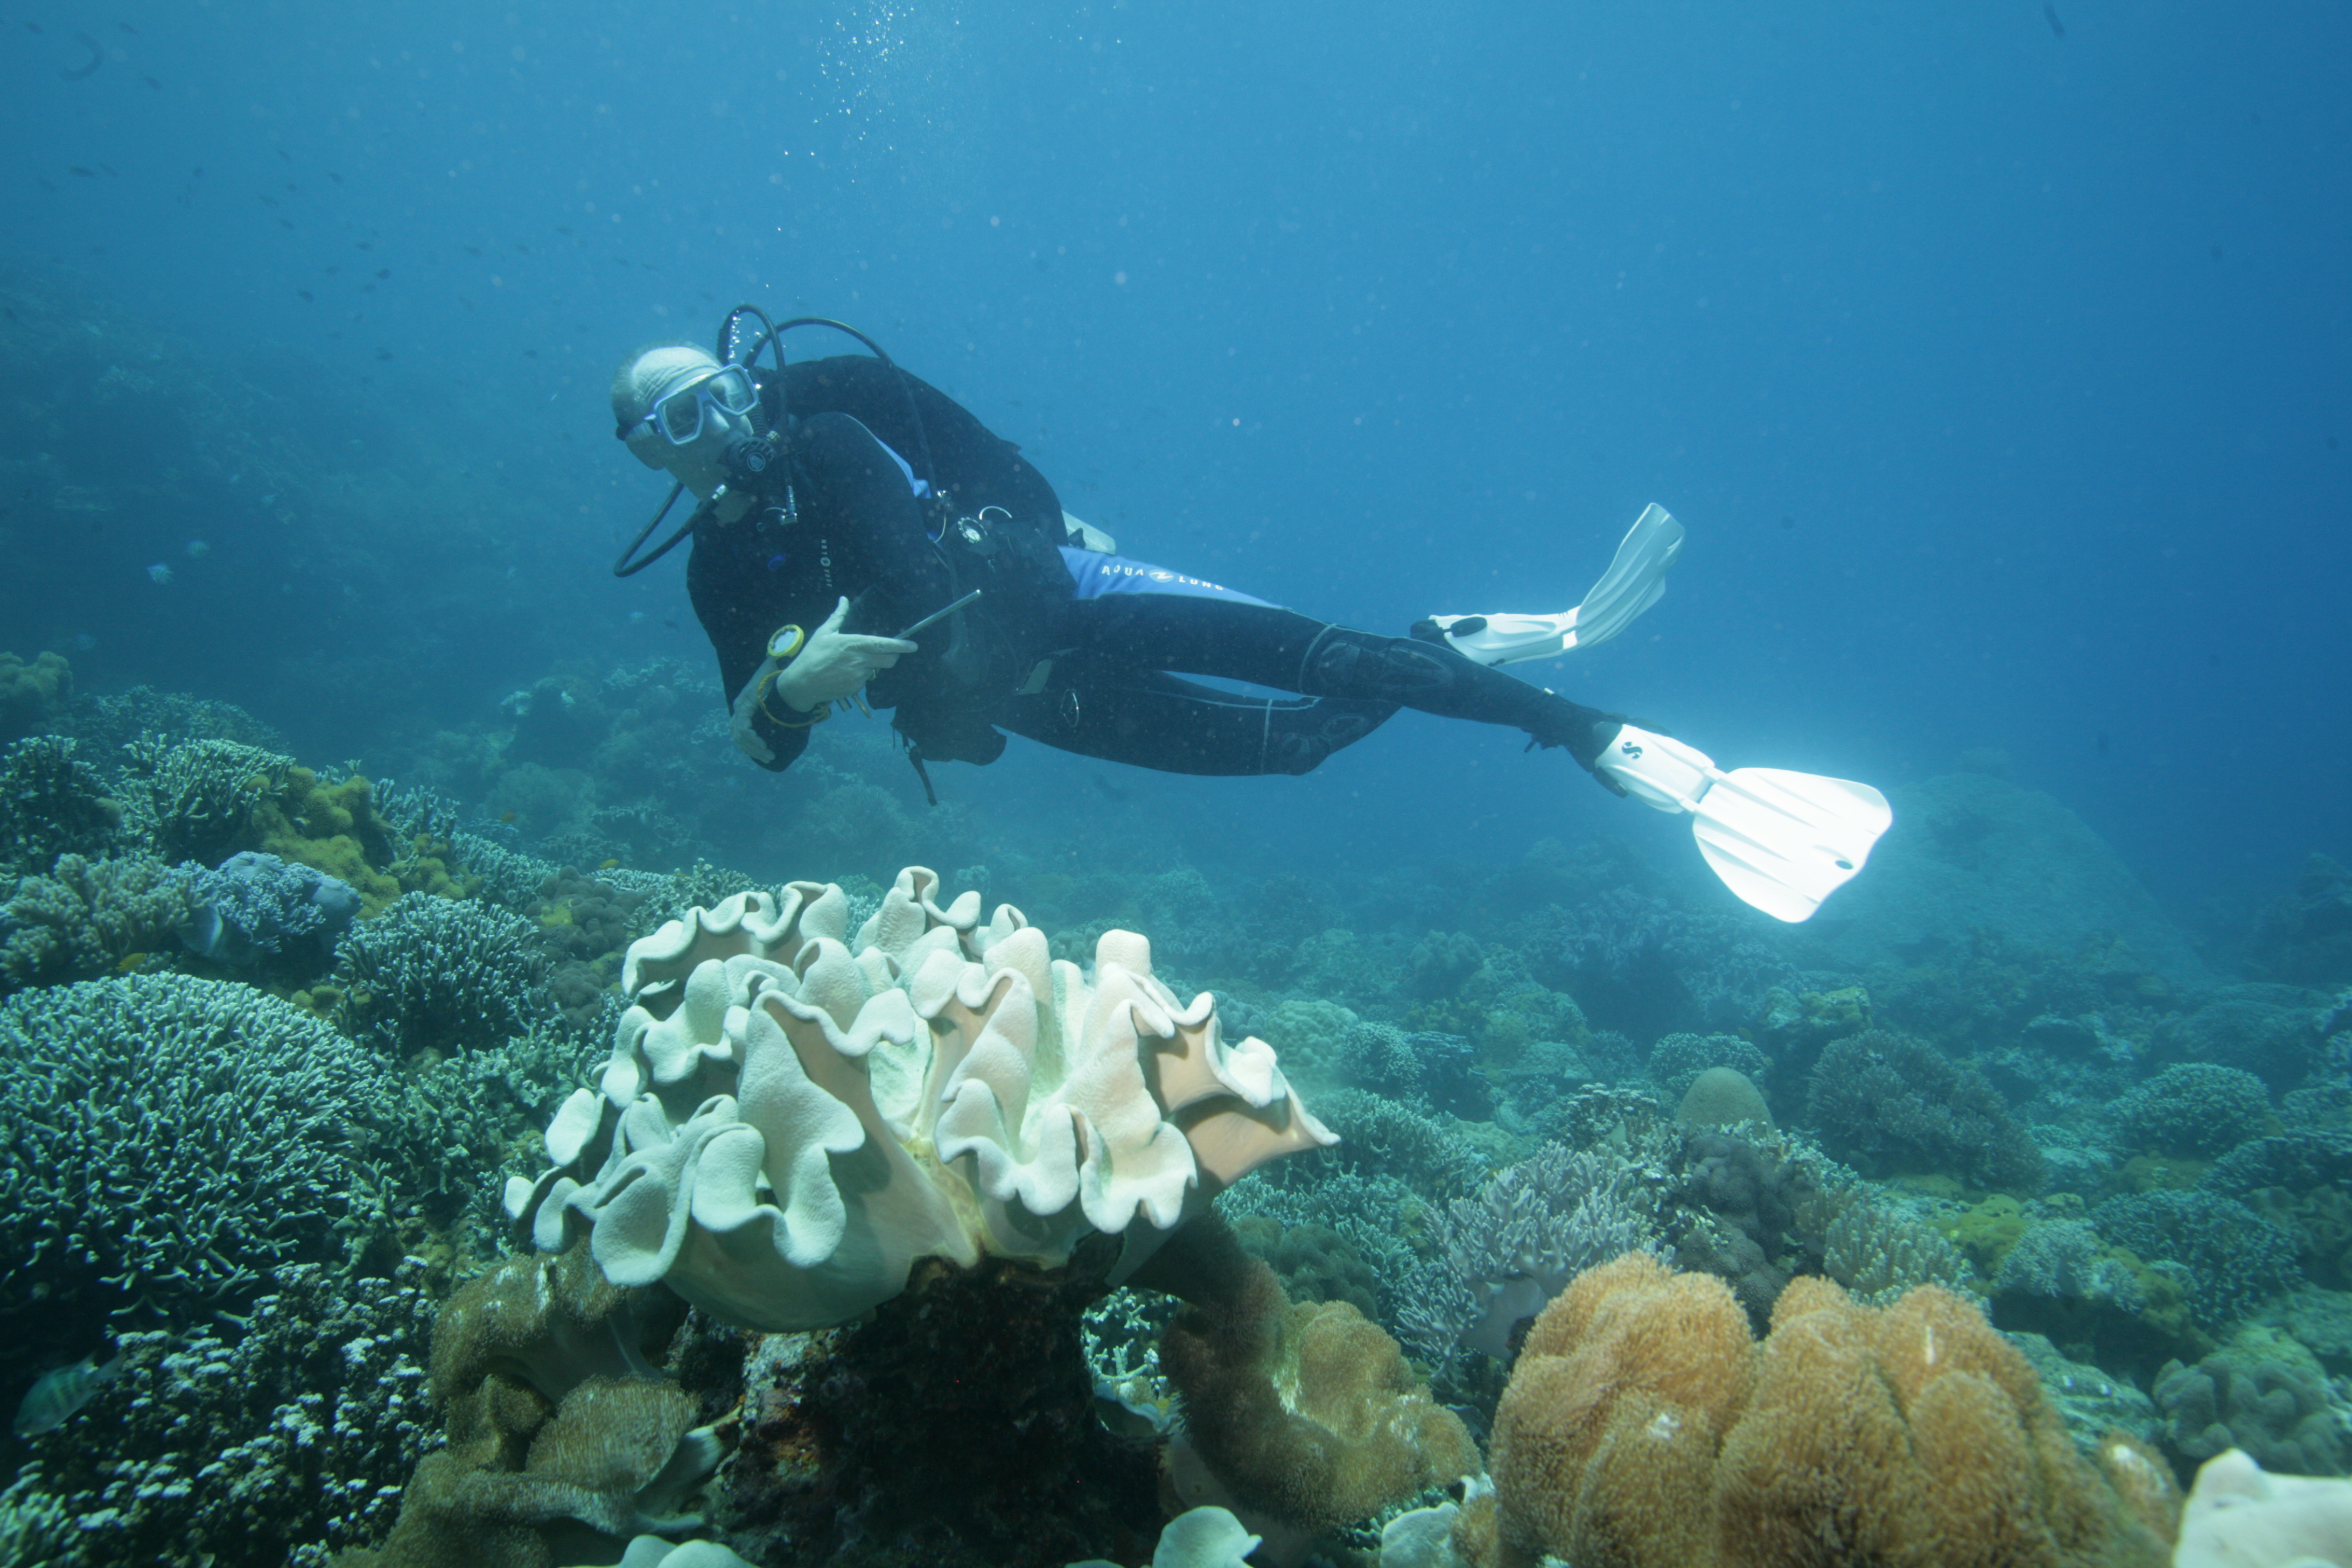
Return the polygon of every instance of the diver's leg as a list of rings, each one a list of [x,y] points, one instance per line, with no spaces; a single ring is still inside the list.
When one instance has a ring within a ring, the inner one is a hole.
[[[1367,735],[1398,710],[1395,703],[1339,699],[1306,700],[1257,697],[1209,688],[1155,670],[1112,668],[1065,657],[1042,691],[1013,699],[994,719],[1002,727],[1057,749],[1164,772],[1220,776],[1307,773],[1335,752]]]
[[[1389,637],[1326,623],[1276,606],[1171,595],[1127,594],[1078,602],[1071,607],[1071,626],[1083,650],[1125,664],[1244,681],[1318,698],[1402,705],[1437,715],[1517,727],[1545,747],[1565,747],[1590,771],[1622,721],[1619,716],[1580,706],[1541,688],[1474,662],[1447,646],[1408,637]]]

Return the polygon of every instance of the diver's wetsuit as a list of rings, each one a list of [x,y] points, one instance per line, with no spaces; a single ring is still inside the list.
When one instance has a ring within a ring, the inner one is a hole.
[[[1443,643],[1384,637],[1332,625],[1195,579],[1077,547],[1052,487],[1018,452],[943,394],[867,356],[848,355],[789,365],[790,486],[798,521],[784,521],[781,476],[764,476],[770,507],[729,524],[706,505],[695,522],[688,585],[731,703],[762,662],[769,636],[787,622],[814,630],[845,595],[853,602],[844,630],[888,637],[979,586],[982,599],[917,635],[919,649],[866,688],[920,759],[989,763],[1003,751],[1005,730],[1072,752],[1170,772],[1224,775],[1307,773],[1404,708],[1520,728],[1543,746],[1565,746],[1590,770],[1618,721],[1468,659]],[[753,720],[781,770],[805,747],[810,728],[778,700]],[[1181,679],[1178,672],[1298,693],[1297,698],[1252,697]],[[772,375],[761,388],[772,419],[778,410]]]

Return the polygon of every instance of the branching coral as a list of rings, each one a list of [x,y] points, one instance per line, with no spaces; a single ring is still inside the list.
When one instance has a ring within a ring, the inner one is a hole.
[[[209,866],[247,847],[257,809],[287,782],[292,758],[226,740],[197,740],[171,747],[152,741],[132,744],[123,784],[131,822],[167,860],[194,859]]]
[[[2172,1156],[2206,1157],[2221,1154],[2260,1134],[2270,1114],[2269,1095],[2261,1079],[2241,1069],[2203,1062],[2177,1064],[2122,1096],[2114,1106],[2114,1115],[2129,1148]]]
[[[1057,1266],[1088,1235],[1126,1233],[1141,1251],[1215,1189],[1273,1156],[1331,1141],[1297,1101],[1264,1041],[1224,1043],[1208,994],[1186,1007],[1152,977],[1148,942],[1129,932],[1105,932],[1091,975],[1047,957],[1047,939],[1007,904],[982,928],[976,893],[940,907],[932,872],[908,868],[849,945],[840,888],[794,882],[778,896],[743,893],[632,944],[623,973],[632,1001],[598,1090],[578,1090],[548,1129],[552,1170],[536,1184],[510,1183],[509,1208],[551,1250],[583,1233],[606,1276],[626,1285],[661,1280],[726,1320],[778,1331],[837,1324],[898,1294],[922,1257],[969,1267],[986,1255]]]
[[[0,1320],[25,1335],[37,1316],[144,1312],[183,1321],[205,1310],[234,1310],[260,1293],[271,1268],[309,1260],[351,1265],[390,1230],[391,1182],[369,1157],[403,1158],[406,1110],[387,1065],[311,1016],[241,984],[159,973],[21,993],[0,1007],[0,1096],[14,1131],[0,1167],[0,1254],[12,1261],[0,1281]]]
[[[1864,1174],[1951,1173],[1975,1184],[2023,1197],[2037,1194],[2043,1180],[2042,1154],[1996,1090],[1973,1070],[1954,1065],[1932,1046],[1893,1030],[1872,1029],[1825,1046],[1811,1079],[1807,1113],[1831,1152],[1855,1164]]]
[[[1719,1281],[1672,1272],[1638,1254],[1583,1274],[1537,1323],[1496,1415],[1495,1451],[1500,1563],[1524,1568],[1543,1554],[1632,1568],[1761,1568],[1839,1563],[1941,1568],[2161,1564],[2176,1501],[2159,1463],[2126,1437],[2103,1441],[2096,1468],[2079,1456],[2026,1361],[1960,1298],[1924,1286],[1882,1311],[1860,1308],[1828,1280],[1801,1279],[1784,1291],[1763,1344],[1751,1345],[1746,1316]]]
[[[1531,1157],[1495,1174],[1476,1195],[1450,1204],[1444,1225],[1444,1247],[1451,1279],[1436,1299],[1412,1303],[1405,1313],[1405,1332],[1417,1350],[1442,1358],[1458,1344],[1504,1358],[1517,1323],[1538,1313],[1575,1275],[1608,1258],[1636,1249],[1674,1253],[1661,1239],[1656,1216],[1663,1175],[1609,1150],[1577,1151],[1552,1143]]]
[[[2092,1222],[2107,1240],[2132,1250],[2146,1263],[2174,1271],[2201,1327],[2222,1333],[2267,1299],[2297,1282],[2296,1251],[2293,1237],[2244,1205],[2205,1191],[2158,1190],[2111,1198],[2093,1212]]]
[[[431,1440],[421,1363],[432,1313],[412,1258],[397,1280],[341,1281],[320,1266],[289,1267],[227,1338],[214,1331],[131,1332],[120,1340],[121,1368],[74,1422],[37,1439],[22,1481],[77,1521],[75,1555],[0,1555],[7,1563],[108,1563],[240,1568],[320,1568],[330,1548],[368,1542],[391,1527],[403,1482]]]
[[[101,856],[116,847],[123,816],[121,806],[109,796],[97,769],[78,755],[79,742],[68,737],[36,736],[7,747],[0,756],[0,879],[47,871],[59,855]]]
[[[334,979],[341,993],[339,1020],[355,1036],[401,1058],[426,1049],[448,1052],[522,1034],[549,1012],[541,985],[545,964],[537,930],[530,921],[484,904],[414,893],[404,896],[379,919],[358,925],[340,944]]]

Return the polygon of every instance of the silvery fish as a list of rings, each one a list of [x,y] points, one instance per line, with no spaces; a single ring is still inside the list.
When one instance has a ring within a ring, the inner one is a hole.
[[[58,1428],[87,1405],[122,1365],[121,1354],[100,1366],[94,1354],[71,1366],[47,1373],[36,1381],[20,1404],[13,1421],[13,1430],[18,1437],[33,1437]]]

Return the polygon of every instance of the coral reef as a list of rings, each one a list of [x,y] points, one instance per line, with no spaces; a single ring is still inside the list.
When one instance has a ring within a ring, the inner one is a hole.
[[[195,872],[187,884],[193,916],[181,933],[184,943],[198,956],[237,966],[265,966],[294,983],[309,979],[331,963],[337,942],[361,910],[361,898],[350,885],[304,864],[290,864],[267,852],[245,851],[229,858],[215,870]]]
[[[384,1063],[308,1014],[242,984],[152,974],[20,993],[0,1007],[0,1094],[14,1130],[0,1173],[0,1250],[13,1264],[0,1279],[0,1319],[16,1342],[89,1336],[104,1318],[193,1322],[209,1312],[236,1310],[263,1292],[272,1270],[310,1260],[351,1269],[390,1236],[397,1197],[387,1172],[413,1144],[412,1111]]]
[[[471,1281],[445,1304],[433,1331],[429,1389],[435,1403],[447,1410],[446,1446],[425,1455],[401,1493],[398,1519],[381,1547],[352,1550],[334,1559],[341,1568],[432,1568],[460,1561],[476,1568],[542,1568],[644,1532],[672,1534],[700,1524],[688,1501],[722,1457],[716,1435],[698,1426],[698,1402],[646,1360],[667,1343],[679,1318],[674,1303],[651,1292],[616,1290],[577,1256],[569,1259],[516,1258]]]
[[[1996,1294],[2040,1298],[2056,1301],[2105,1304],[2126,1314],[2139,1310],[2143,1298],[2129,1265],[2113,1252],[2095,1228],[2084,1219],[2053,1221],[2032,1227],[2002,1258],[1992,1284]]]
[[[2249,1326],[2221,1349],[2189,1365],[2175,1359],[2158,1371],[2150,1391],[2163,1416],[2164,1447],[2188,1468],[2233,1447],[2244,1450],[2267,1469],[2302,1475],[2343,1475],[2352,1470],[2352,1384],[2330,1378],[2310,1352],[2275,1330]]]
[[[2315,987],[2334,987],[2352,984],[2352,872],[2326,855],[2313,853],[2306,862],[2294,892],[2263,912],[2251,942],[2245,967],[2252,978]]]
[[[411,1258],[394,1279],[341,1280],[317,1264],[285,1268],[228,1336],[215,1329],[125,1333],[120,1342],[121,1369],[73,1422],[32,1442],[33,1456],[17,1481],[75,1521],[72,1554],[5,1556],[9,1563],[148,1563],[180,1568],[321,1568],[330,1549],[368,1543],[390,1529],[404,1480],[430,1443],[422,1365],[432,1313]]]
[[[1964,1292],[1973,1284],[1974,1273],[1962,1253],[1936,1230],[1856,1190],[1849,1193],[1823,1233],[1823,1272],[1866,1305],[1885,1305],[1918,1286],[1934,1285],[1953,1292]]]
[[[1663,1175],[1608,1150],[1578,1151],[1552,1143],[1532,1157],[1496,1173],[1475,1196],[1454,1200],[1444,1217],[1443,1244],[1449,1274],[1442,1290],[1408,1307],[1405,1335],[1417,1350],[1442,1359],[1458,1343],[1496,1357],[1507,1356],[1516,1325],[1537,1313],[1578,1273],[1607,1258],[1639,1249],[1673,1253],[1661,1240],[1657,1214]]]
[[[2026,1361],[1960,1298],[1924,1286],[1882,1310],[1858,1307],[1831,1282],[1801,1279],[1782,1294],[1762,1345],[1752,1344],[1746,1315],[1717,1280],[1672,1272],[1638,1254],[1581,1275],[1536,1323],[1497,1414],[1493,1464],[1498,1500],[1493,1563],[1528,1568],[1547,1552],[1574,1561],[1661,1568],[1860,1562],[1937,1568],[1964,1564],[2162,1564],[2177,1499],[2159,1463],[2125,1436],[2102,1441],[2095,1463],[2081,1458]],[[1476,1530],[1457,1527],[1455,1544],[1478,1547]]]
[[[1736,1036],[1676,1033],[1659,1038],[1649,1052],[1648,1074],[1669,1100],[1677,1100],[1686,1094],[1701,1075],[1711,1068],[1730,1068],[1752,1080],[1761,1079],[1769,1070],[1770,1059],[1752,1044]]]
[[[1118,1244],[1099,1234],[1081,1242],[1067,1265],[1046,1271],[1017,1259],[984,1258],[972,1269],[923,1262],[907,1289],[851,1327],[761,1337],[742,1371],[740,1413],[728,1423],[739,1444],[718,1475],[713,1519],[746,1553],[764,1561],[824,1562],[846,1568],[1054,1568],[1091,1554],[1139,1561],[1160,1522],[1157,1426],[1120,1437],[1097,1419],[1094,1381],[1082,1356],[1082,1310],[1103,1292]]]
[[[1730,1067],[1712,1067],[1698,1074],[1682,1096],[1676,1112],[1676,1121],[1695,1126],[1719,1127],[1752,1121],[1769,1126],[1772,1121],[1763,1095],[1746,1075]]]
[[[2117,1128],[2131,1148],[2173,1156],[2208,1157],[2222,1153],[2260,1134],[2270,1116],[2269,1095],[2262,1080],[2250,1073],[2208,1062],[2174,1065],[2123,1096],[2113,1107]]]
[[[2177,1279],[2200,1326],[2218,1335],[2299,1280],[2294,1238],[2244,1205],[2207,1192],[2158,1189],[2111,1198],[2093,1211],[2092,1220],[2101,1235]]]
[[[841,889],[794,882],[781,894],[743,893],[631,945],[623,985],[632,998],[599,1090],[578,1090],[550,1126],[546,1146],[557,1164],[536,1184],[510,1183],[508,1207],[551,1250],[584,1234],[607,1277],[632,1285],[661,1279],[724,1320],[777,1331],[839,1323],[900,1292],[915,1260],[933,1256],[967,1268],[987,1255],[1058,1265],[1086,1236],[1128,1232],[1145,1248],[1218,1188],[1271,1157],[1332,1141],[1298,1102],[1263,1041],[1223,1042],[1209,995],[1184,1008],[1152,977],[1149,943],[1129,932],[1104,933],[1090,978],[1067,962],[1048,962],[1046,938],[1007,904],[982,928],[976,893],[940,908],[932,872],[908,868],[849,947]]]
[[[2030,1197],[2040,1190],[2043,1176],[2041,1152],[1995,1090],[1971,1069],[1956,1066],[1932,1046],[1895,1030],[1873,1029],[1825,1046],[1811,1077],[1806,1114],[1830,1152],[1869,1175],[1949,1173],[1988,1188]]]
[[[68,703],[72,694],[72,674],[68,661],[56,651],[43,651],[29,662],[12,652],[0,651],[0,741],[12,740],[40,727]]]
[[[1476,1468],[1477,1450],[1458,1417],[1433,1402],[1407,1367],[1394,1341],[1346,1303],[1290,1303],[1270,1268],[1234,1248],[1207,1262],[1196,1245],[1187,1303],[1163,1338],[1160,1360],[1179,1394],[1185,1424],[1176,1468],[1179,1491],[1186,1489],[1184,1450],[1190,1450],[1226,1497],[1187,1499],[1234,1503],[1249,1523],[1256,1514],[1290,1533],[1360,1520]]]
[[[0,990],[95,978],[116,969],[142,967],[146,954],[173,946],[194,910],[187,872],[141,857],[91,861],[69,853],[59,857],[49,875],[27,877],[17,882],[14,897],[0,906]]]
[[[360,924],[341,942],[333,979],[340,994],[337,1021],[356,1037],[402,1059],[424,1051],[454,1052],[522,1034],[549,1012],[541,984],[546,962],[533,923],[480,902],[447,900],[419,892],[404,895],[379,918]]]
[[[193,859],[212,866],[240,849],[255,847],[254,817],[264,802],[285,786],[293,765],[292,758],[227,740],[196,740],[172,746],[150,740],[125,747],[130,760],[121,786],[131,825],[169,862]]]
[[[0,754],[0,879],[47,871],[60,854],[102,857],[118,847],[123,817],[122,806],[108,795],[99,771],[78,754],[79,743],[68,737],[41,735],[16,742]]]

